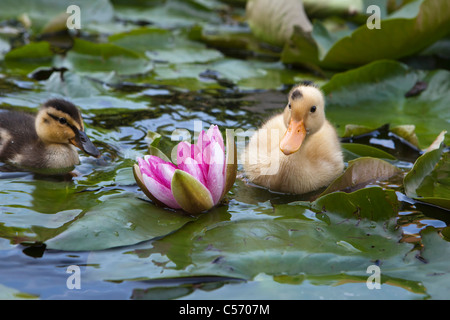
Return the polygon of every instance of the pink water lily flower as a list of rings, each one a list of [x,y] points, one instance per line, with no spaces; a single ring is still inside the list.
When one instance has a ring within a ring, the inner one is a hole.
[[[187,142],[180,142],[177,147],[177,166],[154,155],[147,155],[143,158],[138,158],[138,164],[134,166],[134,174],[137,182],[145,194],[157,204],[176,209],[182,209],[193,214],[199,213],[210,209],[219,203],[231,188],[235,180],[237,168],[236,157],[236,147],[233,139],[231,143],[227,143],[227,150],[226,154],[223,139],[218,127],[213,124],[207,132],[203,131],[200,134],[196,144],[191,144]]]

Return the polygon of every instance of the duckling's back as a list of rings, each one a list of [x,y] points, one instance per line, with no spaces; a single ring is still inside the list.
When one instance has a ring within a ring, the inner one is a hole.
[[[0,161],[5,162],[22,162],[17,158],[22,157],[32,149],[39,147],[39,140],[35,128],[35,117],[29,114],[11,111],[0,112]]]

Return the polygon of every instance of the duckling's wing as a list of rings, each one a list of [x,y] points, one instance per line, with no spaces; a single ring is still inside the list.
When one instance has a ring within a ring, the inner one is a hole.
[[[0,112],[0,160],[2,161],[11,160],[15,155],[20,154],[22,149],[28,145],[35,145],[38,141],[38,137],[36,133],[35,126],[34,116],[28,114],[9,111],[4,112]]]

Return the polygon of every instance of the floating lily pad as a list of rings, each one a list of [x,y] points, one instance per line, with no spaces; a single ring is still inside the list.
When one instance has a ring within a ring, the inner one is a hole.
[[[121,246],[129,245],[161,236],[165,235],[179,228],[193,219],[185,215],[165,210],[133,196],[119,196],[107,199],[102,203],[86,212],[82,217],[73,222],[62,232],[56,236],[46,241],[47,248],[74,251],[82,251],[99,250]]]
[[[404,181],[405,192],[408,196],[417,200],[435,205],[443,208],[450,209],[450,152],[444,152],[444,148],[443,147],[429,151],[418,158],[410,172],[405,176]]]
[[[395,166],[383,160],[369,157],[363,157],[355,160],[349,161],[349,165],[345,172],[334,181],[321,195],[323,195],[337,191],[353,191],[361,188],[370,183],[373,183],[379,181],[384,181],[400,173],[400,170]]]
[[[41,30],[49,21],[62,13],[66,13],[67,9],[70,5],[75,5],[79,6],[81,13],[81,27],[84,28],[91,23],[106,22],[112,20],[113,16],[113,8],[110,2],[107,0],[92,1],[88,0],[79,0],[75,1],[67,0],[23,0],[18,3],[13,0],[5,0],[0,2],[0,19],[12,19],[16,18],[25,13],[29,18],[31,22],[31,28],[36,32],[40,32]]]
[[[414,70],[401,63],[393,61],[378,61],[362,67],[334,75],[322,88],[326,95],[327,105],[327,117],[343,129],[338,129],[342,136],[344,126],[349,123],[357,124],[363,126],[377,128],[386,123],[394,126],[415,124],[415,133],[422,148],[430,144],[441,131],[448,127],[448,119],[450,119],[450,109],[446,106],[450,105],[450,97],[447,93],[450,88],[450,72],[443,70],[420,72]],[[420,80],[426,81],[428,85],[427,89],[417,96],[406,98],[405,94]],[[449,137],[446,137],[445,143],[450,143]]]
[[[396,158],[390,154],[380,149],[370,146],[362,144],[354,143],[341,143],[341,147],[343,150],[344,156],[344,160],[347,161],[355,159],[361,157],[372,157],[376,158],[385,159],[395,160]]]
[[[152,65],[146,57],[135,52],[110,43],[95,43],[80,39],[75,39],[73,48],[69,52],[66,59],[69,69],[79,72],[86,73],[105,72],[109,72],[113,71],[119,74],[125,75],[134,74],[144,74],[152,69]]]
[[[6,67],[11,70],[17,70],[21,73],[26,74],[39,67],[51,65],[55,54],[51,49],[51,47],[49,43],[45,41],[40,41],[38,42],[32,42],[23,46],[18,47],[13,49],[5,54],[4,58]]]
[[[329,33],[320,21],[315,21],[311,35],[306,35],[298,29],[284,49],[282,58],[285,63],[293,63],[317,65],[324,68],[349,68],[366,64],[380,59],[398,59],[418,52],[445,36],[450,26],[450,9],[448,1],[442,0],[420,0],[411,2],[389,16],[381,20],[379,29],[370,29],[364,24],[346,36],[337,39],[334,35]],[[411,46],[412,41],[415,45]]]

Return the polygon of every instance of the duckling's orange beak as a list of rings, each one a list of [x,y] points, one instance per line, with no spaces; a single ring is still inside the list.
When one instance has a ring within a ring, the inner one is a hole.
[[[306,136],[306,131],[303,120],[297,121],[291,119],[287,130],[282,139],[280,143],[280,149],[285,155],[289,155],[298,151],[302,144]]]

